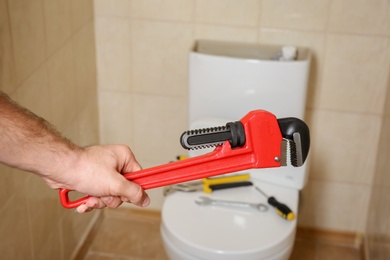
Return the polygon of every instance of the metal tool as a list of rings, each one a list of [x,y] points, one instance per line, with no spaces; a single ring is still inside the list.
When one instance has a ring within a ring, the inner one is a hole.
[[[229,123],[219,131],[218,129],[190,131],[182,135],[181,142],[184,148],[195,149],[210,146],[216,146],[215,150],[207,154],[138,171],[122,174],[125,178],[142,186],[144,190],[175,184],[214,176],[227,173],[236,172],[253,168],[263,168],[278,167],[287,165],[286,158],[287,147],[289,144],[291,164],[296,167],[303,165],[308,155],[310,144],[309,128],[301,119],[292,118],[277,119],[272,113],[262,110],[254,110],[245,115],[240,121]],[[87,200],[88,196],[70,202],[68,194],[70,190],[60,189],[60,199],[63,206],[67,208],[74,208],[82,204]]]
[[[249,186],[253,185],[251,181],[246,181],[250,179],[250,174],[239,174],[235,175],[231,175],[220,177],[208,178],[204,178],[200,181],[195,181],[177,184],[176,185],[166,186],[164,189],[164,197],[171,193],[175,191],[189,192],[202,191],[205,193],[212,193],[213,191],[231,188]]]
[[[295,215],[291,209],[286,205],[282,203],[279,202],[275,197],[271,196],[269,196],[259,188],[256,185],[255,188],[258,191],[267,198],[268,203],[275,208],[277,213],[281,216],[287,220],[291,221],[295,219]]]
[[[242,181],[238,182],[232,182],[220,184],[209,185],[205,186],[205,184],[197,182],[193,183],[177,184],[178,185],[166,186],[164,189],[164,196],[166,196],[170,194],[175,191],[187,192],[191,192],[202,191],[206,193],[212,193],[213,191],[232,188],[243,187],[252,186],[253,184],[252,182],[248,181]]]
[[[259,211],[264,212],[268,210],[268,206],[262,203],[252,203],[239,201],[221,200],[212,199],[208,197],[202,196],[198,198],[200,200],[196,200],[195,203],[202,206],[212,205],[216,206],[233,207],[238,207],[248,209],[254,209]]]

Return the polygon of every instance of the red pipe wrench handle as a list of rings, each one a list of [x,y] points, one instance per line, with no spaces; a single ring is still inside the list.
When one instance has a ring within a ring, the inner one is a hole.
[[[210,177],[222,174],[255,168],[263,168],[280,167],[282,157],[281,144],[283,138],[276,117],[272,114],[263,110],[256,110],[250,112],[240,120],[244,127],[246,140],[244,146],[240,147],[232,148],[228,141],[211,152],[207,154],[146,169],[135,172],[127,173],[123,175],[127,180],[137,183],[145,190],[179,183],[188,181]],[[84,203],[90,197],[88,196],[71,202],[68,195],[70,191],[65,189],[60,189],[60,198],[62,205],[66,208],[74,208]]]

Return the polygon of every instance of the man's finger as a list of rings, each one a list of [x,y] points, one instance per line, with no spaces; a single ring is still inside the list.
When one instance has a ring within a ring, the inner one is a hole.
[[[122,201],[119,197],[113,196],[109,196],[105,197],[101,197],[101,199],[106,205],[107,206],[110,208],[115,208],[119,207],[122,203]]]
[[[120,197],[124,197],[128,199],[128,201],[138,206],[140,206],[145,207],[149,205],[150,201],[149,197],[145,191],[143,190],[141,186],[135,183],[129,181],[124,178],[117,184],[117,193]]]

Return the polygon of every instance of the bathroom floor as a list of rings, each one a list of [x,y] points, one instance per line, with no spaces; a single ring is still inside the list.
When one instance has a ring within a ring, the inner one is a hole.
[[[115,210],[109,209],[105,210],[97,226],[92,232],[76,258],[76,260],[152,260],[161,260],[168,259],[164,251],[159,229],[160,223],[160,215],[156,212],[136,210],[123,207]],[[359,251],[356,247],[338,245],[327,242],[322,242],[310,240],[306,237],[298,232],[293,252],[290,259],[295,260],[332,260],[336,259],[351,260],[363,260]]]

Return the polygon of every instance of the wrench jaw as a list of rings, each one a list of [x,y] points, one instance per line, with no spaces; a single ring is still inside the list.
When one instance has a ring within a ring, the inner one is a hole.
[[[283,139],[281,142],[280,148],[281,154],[281,158],[280,160],[281,166],[287,166],[287,156],[289,144],[289,140],[287,139]]]
[[[307,158],[309,152],[310,144],[310,132],[308,127],[305,122],[297,118],[281,118],[283,119],[278,119],[278,123],[283,137],[287,142],[290,154],[290,162],[294,167],[298,167],[302,166]]]

